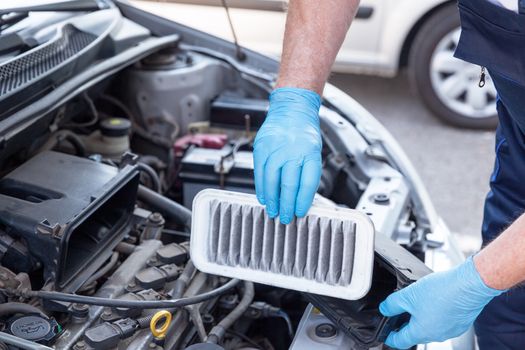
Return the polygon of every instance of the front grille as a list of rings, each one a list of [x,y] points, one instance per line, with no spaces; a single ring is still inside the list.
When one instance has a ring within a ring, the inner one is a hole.
[[[83,50],[97,38],[96,36],[79,30],[69,24],[63,27],[63,32],[61,36],[55,40],[40,47],[34,49],[27,54],[23,55],[0,66],[0,96],[14,91],[38,79],[54,68],[60,65]]]
[[[283,225],[278,220],[270,219],[262,206],[258,204],[253,195],[214,190],[205,190],[195,198],[191,248],[195,265],[205,272],[220,274],[293,289],[331,294],[330,288],[347,289],[350,296],[352,289],[365,289],[361,284],[370,284],[373,257],[374,230],[369,220],[362,214],[352,210],[337,208],[313,208],[305,218],[297,219],[288,225]],[[276,280],[277,275],[282,282]]]

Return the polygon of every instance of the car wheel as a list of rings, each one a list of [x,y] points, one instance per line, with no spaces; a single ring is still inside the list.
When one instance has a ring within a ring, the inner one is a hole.
[[[420,95],[423,101],[432,112],[444,121],[456,126],[472,128],[495,128],[498,122],[496,108],[496,88],[487,72],[484,87],[479,87],[481,67],[462,61],[452,56],[458,44],[461,31],[458,11],[456,5],[450,5],[442,8],[432,15],[419,30],[413,42],[409,56],[409,75],[413,87]]]

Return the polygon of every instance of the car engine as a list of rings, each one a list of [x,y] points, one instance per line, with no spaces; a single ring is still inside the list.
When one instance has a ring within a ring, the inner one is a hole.
[[[418,259],[395,256],[399,245],[389,246],[378,253],[372,289],[367,297],[350,305],[312,295],[205,274],[196,270],[189,255],[192,200],[205,187],[254,193],[252,152],[255,133],[264,120],[273,75],[240,67],[223,53],[196,45],[202,37],[195,39],[181,27],[172,28],[166,23],[156,30],[146,26],[160,19],[142,15],[130,6],[108,7],[72,18],[56,18],[57,37],[41,34],[49,42],[23,50],[1,62],[0,160],[0,349],[224,349],[239,350],[367,348],[381,349],[385,322],[377,310],[379,302],[395,289],[428,273]],[[336,109],[326,105],[321,110],[324,142],[322,179],[318,199],[334,205],[360,209],[372,217],[376,230],[404,245],[423,260],[429,223],[413,209],[418,205],[401,173],[391,165],[386,156],[372,147]],[[55,63],[44,70],[40,64],[48,59]],[[61,87],[76,79],[84,82]],[[416,267],[411,271],[403,263]]]
[[[202,294],[224,283],[223,279],[197,272],[188,256],[192,198],[203,188],[213,187],[253,192],[252,140],[268,106],[262,96],[246,97],[228,89],[226,77],[233,74],[223,63],[200,54],[192,54],[172,48],[155,53],[115,76],[103,89],[94,89],[77,97],[62,109],[61,127],[28,145],[28,156],[13,155],[9,162],[17,163],[0,179],[1,265],[0,286],[12,290],[43,290],[122,300],[158,301]],[[229,329],[217,339],[227,349],[263,348],[268,349],[286,348],[292,340],[294,325],[307,303],[297,293],[245,283],[210,300],[182,308],[174,314],[164,341],[155,338],[149,328],[155,309],[91,306],[84,304],[34,298],[7,293],[0,308],[5,333],[59,349],[152,349],[158,343],[159,348],[184,348],[199,340],[204,341],[208,332],[229,314],[248,294],[249,302],[236,320],[243,318],[238,327]],[[281,324],[277,333],[274,324]]]

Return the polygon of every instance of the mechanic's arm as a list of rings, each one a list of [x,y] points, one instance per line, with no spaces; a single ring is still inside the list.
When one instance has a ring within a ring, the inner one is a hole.
[[[495,289],[504,290],[515,286],[525,280],[525,214],[520,217],[506,230],[490,244],[474,257],[474,263],[485,284]]]
[[[310,207],[318,187],[321,174],[321,153],[322,145],[318,113],[321,102],[320,96],[334,61],[357,9],[359,0],[290,0],[281,65],[276,88],[270,96],[270,107],[265,121],[258,133],[254,145],[254,166],[256,191],[258,200],[265,205],[269,216],[273,218],[280,215],[280,222],[287,224],[296,216],[303,217]]]
[[[389,296],[380,306],[380,311],[386,316],[392,316],[407,312],[411,314],[410,322],[399,331],[391,333],[385,343],[391,347],[405,349],[417,344],[444,340],[458,336],[467,331],[487,303],[507,289],[525,281],[525,214],[520,217],[496,239],[473,258],[469,258],[466,262],[449,271],[431,274],[410,286]]]
[[[279,78],[276,87],[295,87],[311,90],[321,94],[335,59],[358,7],[359,0],[290,0],[289,6]]]

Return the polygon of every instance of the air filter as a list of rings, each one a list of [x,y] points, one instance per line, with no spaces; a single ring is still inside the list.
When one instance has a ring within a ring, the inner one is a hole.
[[[270,219],[254,195],[210,189],[205,189],[195,197],[193,204],[191,247],[191,257],[196,267],[201,271],[212,274],[241,279],[288,289],[351,300],[361,299],[370,289],[373,268],[374,246],[374,228],[368,217],[357,211],[343,208],[331,207],[314,203],[306,217],[294,220],[290,225],[282,225],[278,219]]]

